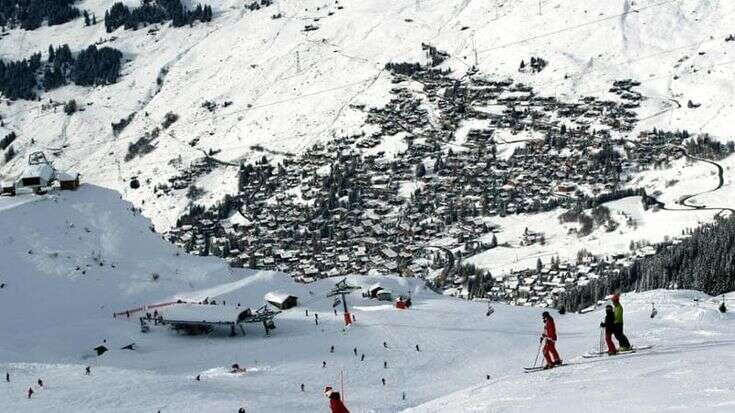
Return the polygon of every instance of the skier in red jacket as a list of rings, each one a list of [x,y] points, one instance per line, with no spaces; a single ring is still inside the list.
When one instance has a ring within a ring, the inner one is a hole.
[[[553,319],[546,310],[542,315],[544,323],[544,331],[541,337],[541,341],[545,341],[543,349],[543,354],[546,361],[545,370],[562,364],[562,361],[555,347],[555,343],[557,339],[555,324]]]
[[[343,403],[341,399],[340,393],[333,391],[332,387],[328,386],[325,389],[325,396],[329,399],[330,405],[331,413],[350,413]]]

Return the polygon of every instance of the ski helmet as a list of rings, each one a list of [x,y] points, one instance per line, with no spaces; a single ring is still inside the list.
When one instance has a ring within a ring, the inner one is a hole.
[[[549,318],[550,317],[550,313],[548,311],[544,311],[542,314],[542,318],[545,319]]]
[[[620,296],[618,294],[614,294],[611,298],[611,301],[614,303],[619,303],[620,299]]]

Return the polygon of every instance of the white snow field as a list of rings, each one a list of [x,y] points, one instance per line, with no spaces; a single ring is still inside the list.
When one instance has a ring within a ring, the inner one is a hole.
[[[322,392],[326,385],[342,388],[351,412],[419,412],[558,411],[581,412],[608,411],[726,411],[732,409],[735,333],[732,311],[722,315],[717,309],[719,299],[688,291],[658,291],[624,295],[627,333],[634,345],[655,345],[650,351],[614,358],[584,359],[581,354],[597,348],[601,310],[581,315],[556,315],[560,354],[570,365],[551,371],[526,374],[522,368],[533,364],[541,326],[540,309],[495,304],[495,313],[486,318],[487,304],[436,295],[415,279],[353,276],[347,282],[364,287],[378,282],[398,295],[412,292],[414,307],[400,311],[386,303],[363,298],[355,291],[348,299],[357,323],[343,330],[341,313],[335,316],[326,293],[337,279],[299,285],[283,274],[230,269],[220,260],[184,255],[148,229],[149,221],[133,212],[116,192],[86,184],[76,191],[0,199],[0,291],[0,373],[9,372],[11,383],[0,382],[0,410],[16,412],[234,412],[242,406],[249,412],[327,412],[327,402]],[[266,338],[260,325],[246,325],[247,336],[228,337],[228,330],[201,336],[178,335],[166,327],[152,326],[150,333],[141,333],[136,316],[112,318],[112,312],[178,299],[199,301],[205,298],[257,308],[269,290],[298,295],[299,306],[276,317],[277,328]],[[97,358],[91,350],[105,340],[109,351]],[[228,367],[236,362],[248,372],[231,375]],[[648,318],[652,301],[659,311],[655,319]],[[134,351],[119,349],[133,342],[137,344]],[[37,392],[28,400],[25,393],[30,386]],[[92,366],[92,375],[83,375],[86,365]],[[313,313],[319,313],[319,326],[314,323]]]
[[[169,229],[187,204],[183,191],[174,197],[154,198],[152,188],[178,173],[176,165],[187,165],[210,149],[223,151],[216,156],[225,161],[254,160],[263,156],[251,146],[298,153],[315,143],[362,131],[366,114],[349,105],[381,106],[389,98],[390,76],[384,69],[386,62],[426,62],[420,43],[429,43],[453,56],[442,65],[461,78],[474,63],[487,77],[512,78],[535,87],[540,93],[571,100],[587,95],[617,100],[608,90],[614,80],[632,78],[641,81],[640,93],[648,97],[639,109],[640,125],[628,138],[636,138],[638,130],[655,127],[708,133],[727,140],[731,136],[727,114],[733,111],[732,67],[735,42],[728,42],[735,2],[706,0],[541,0],[370,0],[274,0],[273,5],[252,12],[242,7],[251,1],[229,0],[210,2],[216,12],[212,22],[183,28],[159,27],[105,33],[102,16],[115,0],[80,0],[77,7],[96,13],[98,24],[86,28],[80,20],[32,31],[11,30],[0,44],[0,59],[21,59],[37,51],[46,53],[50,44],[69,43],[74,52],[93,43],[117,48],[124,53],[123,75],[116,85],[92,88],[68,86],[44,94],[40,102],[21,101],[0,107],[5,126],[0,128],[2,136],[15,130],[20,138],[13,145],[19,156],[0,169],[4,175],[19,174],[31,150],[53,151],[57,168],[81,171],[85,181],[118,190],[148,215],[159,230]],[[199,179],[208,192],[201,203],[213,203],[236,190],[236,168],[221,168]],[[160,135],[152,153],[124,162],[128,145],[160,125],[167,112],[179,114],[179,120]],[[539,74],[518,73],[519,62],[534,55],[548,60],[549,66]],[[74,98],[84,110],[70,117],[48,105],[49,101],[63,102]],[[137,112],[130,125],[118,136],[113,135],[110,124]],[[135,175],[145,186],[133,192],[128,184]],[[206,100],[221,106],[213,113],[201,106]],[[315,31],[303,31],[309,23],[320,27]],[[701,106],[693,110],[687,107],[688,99]],[[139,0],[125,0],[125,4],[136,5]]]

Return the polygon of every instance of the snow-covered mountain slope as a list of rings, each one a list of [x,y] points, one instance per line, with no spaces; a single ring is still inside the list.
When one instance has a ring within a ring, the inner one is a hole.
[[[643,82],[640,90],[648,98],[640,108],[641,127],[681,128],[727,137],[727,112],[732,108],[731,53],[735,43],[725,41],[735,9],[732,3],[707,0],[540,1],[417,0],[333,1],[315,0],[281,1],[252,12],[239,1],[216,2],[214,21],[189,27],[106,33],[101,18],[113,0],[82,0],[77,6],[95,13],[101,23],[87,28],[78,20],[29,32],[13,29],[0,43],[0,58],[20,59],[51,44],[69,43],[74,51],[95,42],[121,49],[127,61],[118,84],[95,88],[65,87],[43,95],[42,102],[16,102],[0,109],[5,125],[0,132],[16,131],[20,137],[14,145],[20,156],[1,169],[6,174],[18,173],[29,151],[43,149],[54,153],[57,167],[82,171],[85,181],[121,191],[161,229],[171,226],[188,201],[183,195],[154,200],[150,190],[209,149],[223,151],[217,155],[223,161],[254,160],[263,155],[251,148],[256,144],[277,151],[300,152],[313,143],[364,130],[364,113],[351,108],[349,104],[382,105],[388,98],[391,80],[383,68],[388,61],[426,62],[420,43],[429,43],[452,55],[442,66],[453,70],[458,79],[476,62],[481,73],[500,78],[511,76],[549,95],[565,99],[588,95],[607,97],[613,79],[633,78]],[[235,191],[235,168],[220,168],[200,180],[208,192],[202,202],[214,202]],[[128,145],[160,125],[168,111],[179,115],[179,120],[160,134],[152,153],[124,162]],[[43,108],[49,99],[64,101],[74,98],[85,110],[69,118],[59,109]],[[519,61],[542,56],[550,65],[539,74],[518,73]],[[131,124],[116,137],[109,125],[136,112]],[[134,175],[147,184],[139,191],[131,191],[128,185]],[[206,100],[220,105],[213,113],[201,106]],[[703,105],[695,110],[687,108],[687,100]],[[304,31],[306,25],[318,26],[318,31]]]
[[[1,199],[2,218],[0,222],[0,282],[5,283],[0,302],[0,312],[14,316],[3,317],[3,328],[13,340],[0,342],[0,352],[11,359],[28,361],[43,360],[50,354],[74,361],[86,349],[109,335],[121,337],[118,328],[108,325],[114,312],[147,304],[169,300],[174,297],[235,280],[226,264],[216,259],[196,259],[179,251],[148,229],[149,221],[132,211],[129,203],[121,201],[117,192],[93,186],[83,186],[77,191],[39,197],[28,195]]]
[[[627,355],[592,359],[584,358],[566,358],[571,365],[547,372],[509,375],[486,383],[479,384],[406,411],[414,413],[423,412],[521,412],[535,411],[604,412],[614,410],[643,412],[666,411],[679,412],[729,410],[735,405],[730,395],[735,388],[732,383],[733,359],[730,354],[734,345],[731,314],[717,314],[714,304],[698,293],[683,291],[659,291],[626,295],[626,328],[634,345],[653,344],[654,348]],[[592,325],[600,316],[599,311],[585,316],[572,316],[576,322]],[[654,319],[646,318],[654,301],[659,314]],[[559,343],[563,355],[570,343],[562,338]],[[595,341],[591,334],[587,338],[592,346]]]
[[[524,374],[521,368],[531,364],[537,351],[541,309],[495,305],[495,313],[486,317],[487,304],[435,295],[414,278],[348,277],[349,283],[365,287],[377,282],[397,294],[412,294],[414,305],[410,310],[397,310],[388,303],[362,298],[357,291],[347,298],[357,322],[345,330],[326,295],[335,280],[297,285],[285,274],[231,270],[215,259],[183,255],[148,229],[149,222],[136,213],[115,192],[89,185],[73,191],[40,197],[28,195],[0,199],[0,282],[5,284],[0,291],[0,328],[0,373],[8,370],[12,381],[0,384],[0,399],[8,411],[38,412],[69,411],[89,412],[194,411],[231,412],[242,406],[253,412],[327,411],[323,386],[342,387],[352,412],[441,411],[547,411],[563,403],[580,411],[604,411],[614,402],[637,411],[703,409],[729,405],[733,364],[729,353],[735,340],[732,313],[718,313],[716,300],[699,293],[660,291],[624,295],[627,334],[635,345],[654,344],[650,352],[610,359],[586,360],[579,356],[597,346],[600,312],[557,316],[560,353],[567,362],[577,364],[549,372]],[[204,336],[178,335],[166,327],[152,326],[150,333],[141,333],[136,315],[112,318],[112,312],[178,299],[197,301],[209,297],[232,307],[236,302],[255,309],[268,291],[287,292],[299,296],[299,307],[276,316],[276,328],[267,339],[259,325],[247,325],[247,336],[228,337],[227,330]],[[92,356],[92,348],[105,341],[110,350],[100,357]],[[227,373],[233,362],[248,370],[243,374]],[[656,302],[657,318],[649,318],[650,302]],[[29,401],[24,394],[31,385],[36,392]],[[135,351],[119,349],[135,341]],[[92,365],[92,376],[83,375],[86,365]],[[42,389],[34,383],[40,378],[45,382]],[[314,323],[314,313],[319,313],[319,326]]]

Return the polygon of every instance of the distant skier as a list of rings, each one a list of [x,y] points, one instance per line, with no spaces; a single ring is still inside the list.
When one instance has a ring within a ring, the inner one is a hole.
[[[244,407],[242,407],[238,409],[238,413],[246,413],[246,411]]]
[[[364,352],[361,356],[361,357],[360,361],[364,361],[365,359],[365,355]]]
[[[605,341],[607,345],[609,355],[613,355],[617,354],[617,349],[612,339],[612,335],[614,334],[614,325],[615,317],[613,308],[611,305],[607,305],[605,310],[606,312],[605,320],[600,325],[601,328],[605,327]]]
[[[419,346],[420,345],[416,344],[415,348],[418,353],[420,350]]]
[[[301,392],[304,392],[305,390],[305,385],[302,383],[300,386]]]
[[[32,399],[31,398],[34,393],[33,389],[29,387],[28,392],[27,390],[27,395],[28,399]]]
[[[383,342],[383,347],[385,348],[389,347],[387,345],[387,342]]]
[[[91,368],[90,366],[86,366],[85,369],[85,375],[91,375]]]
[[[5,378],[6,380],[6,382],[10,382],[10,377],[9,372],[6,372]]]
[[[333,344],[330,348],[330,353],[334,353],[334,347]]]
[[[386,381],[385,378],[381,378],[382,385],[384,386],[386,385]]]
[[[623,313],[624,313],[622,305],[620,303],[620,299],[619,295],[615,294],[611,298],[614,308],[614,318],[613,333],[618,342],[620,347],[619,351],[630,351],[631,347],[630,343],[624,333],[623,324],[624,324],[623,317]]]
[[[333,391],[332,387],[328,386],[325,389],[325,395],[329,400],[331,413],[350,413],[349,411],[343,403],[339,392]]]
[[[542,314],[542,318],[544,322],[544,331],[541,337],[541,342],[545,341],[543,352],[546,361],[545,370],[563,364],[555,347],[555,343],[557,339],[555,323],[549,312],[545,311]]]
[[[326,361],[323,361],[322,368],[326,368]]]
[[[356,357],[357,355],[357,348],[355,348],[357,347],[353,348],[353,352]]]
[[[37,383],[39,386],[39,387],[43,388],[43,382],[40,378],[39,380],[38,378]]]

